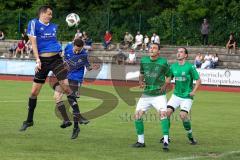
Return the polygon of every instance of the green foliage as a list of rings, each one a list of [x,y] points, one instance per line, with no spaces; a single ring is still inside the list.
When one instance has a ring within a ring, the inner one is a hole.
[[[178,11],[179,13],[184,15],[190,20],[197,20],[201,17],[207,16],[206,15],[206,14],[208,10],[208,9],[203,6],[201,2],[202,1],[196,0],[179,0]]]
[[[133,1],[125,0],[93,0],[89,1],[81,0],[13,0],[9,1],[2,1],[0,8],[0,30],[4,31],[8,39],[12,38],[13,39],[19,38],[20,32],[27,27],[27,22],[36,16],[37,9],[42,5],[47,4],[53,6],[54,10],[54,15],[53,22],[59,24],[59,40],[71,41],[77,28],[71,28],[67,27],[65,20],[66,15],[73,12],[79,14],[81,19],[81,23],[78,27],[83,31],[87,31],[95,42],[101,42],[104,34],[107,29],[113,32],[113,40],[118,42],[123,38],[124,32],[128,31],[134,36],[139,29],[143,34],[147,34],[150,36],[152,32],[156,32],[160,35],[162,44],[180,44],[199,45],[201,40],[200,27],[203,18],[208,18],[210,26],[209,43],[216,45],[224,45],[229,37],[229,33],[233,31],[238,38],[240,30],[238,26],[240,23],[240,17],[238,16],[240,11],[240,2],[237,0],[181,0],[137,0]]]

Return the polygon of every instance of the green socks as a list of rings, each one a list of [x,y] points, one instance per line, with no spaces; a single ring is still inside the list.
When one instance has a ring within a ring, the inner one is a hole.
[[[183,121],[183,125],[185,129],[187,132],[188,139],[189,138],[193,138],[192,134],[191,123],[189,119],[187,119]]]
[[[137,132],[138,138],[138,142],[143,143],[144,143],[144,128],[143,119],[137,119],[139,120],[135,120],[136,134]],[[162,131],[164,136],[164,140],[165,138],[167,142],[168,141],[169,129],[169,124],[170,126],[169,122],[170,122],[168,118],[167,117],[162,119],[161,120],[160,124],[161,122]]]
[[[169,119],[168,118],[164,118],[160,120],[162,121],[159,123],[161,123],[163,135],[169,135]]]
[[[135,124],[137,135],[143,135],[144,133],[144,128],[143,119],[137,119],[139,120],[135,120]]]
[[[136,130],[138,137],[138,142],[140,143],[144,143],[144,128],[143,119],[137,119],[139,120],[135,120],[135,124]]]

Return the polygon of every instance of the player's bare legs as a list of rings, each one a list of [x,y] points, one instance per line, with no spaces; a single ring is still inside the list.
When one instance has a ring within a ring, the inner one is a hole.
[[[71,126],[72,124],[72,123],[69,118],[67,114],[65,105],[62,99],[63,95],[63,93],[62,89],[60,85],[56,85],[54,93],[54,97],[56,105],[56,107],[59,111],[60,112],[63,119],[63,123],[59,126],[62,128],[65,128]]]
[[[28,113],[27,120],[23,122],[23,124],[21,128],[20,127],[20,131],[24,131],[29,127],[33,126],[33,119],[34,111],[36,107],[37,101],[37,97],[39,94],[43,84],[39,83],[37,83],[33,82],[32,87],[31,93],[29,98],[28,105]]]

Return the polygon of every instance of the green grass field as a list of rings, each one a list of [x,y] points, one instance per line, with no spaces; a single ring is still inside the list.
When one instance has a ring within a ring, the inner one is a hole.
[[[162,145],[158,142],[161,135],[161,129],[158,120],[154,119],[147,119],[145,123],[145,140],[147,147],[142,149],[131,148],[130,145],[136,142],[136,138],[134,124],[130,115],[134,114],[135,106],[129,106],[123,101],[118,96],[113,87],[109,86],[87,86],[87,87],[112,93],[118,97],[119,101],[118,106],[112,111],[100,117],[91,120],[91,123],[85,126],[81,126],[81,131],[78,139],[74,140],[70,139],[72,128],[62,129],[59,126],[61,122],[55,115],[52,89],[47,85],[43,88],[38,99],[38,105],[35,112],[34,125],[25,132],[19,132],[18,130],[26,117],[27,109],[27,101],[31,86],[31,82],[0,81],[0,160],[51,160],[55,159],[60,160],[133,160],[154,160],[169,159],[173,160],[198,159],[236,160],[240,159],[240,126],[239,122],[240,112],[240,93],[234,93],[214,92],[198,91],[196,96],[191,114],[193,130],[195,136],[199,143],[198,145],[194,146],[189,145],[185,136],[185,132],[182,126],[181,122],[177,116],[172,119],[171,134],[170,152],[167,153],[162,151]],[[82,111],[88,111],[94,108],[102,101],[91,97],[82,96],[79,100]],[[152,109],[148,114],[154,114],[156,111]]]

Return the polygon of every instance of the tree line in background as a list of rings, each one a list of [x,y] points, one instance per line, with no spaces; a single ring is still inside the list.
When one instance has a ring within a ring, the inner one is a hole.
[[[5,34],[7,39],[16,39],[27,25],[28,21],[36,16],[36,12],[39,6],[46,4],[51,5],[54,9],[54,15],[53,22],[59,24],[58,38],[63,41],[67,41],[72,40],[74,34],[77,28],[70,28],[66,26],[65,19],[66,15],[73,12],[78,14],[81,19],[80,25],[78,27],[83,31],[88,32],[94,42],[101,42],[104,34],[106,30],[110,30],[113,34],[113,41],[120,42],[123,38],[126,31],[130,32],[134,36],[139,29],[142,34],[148,34],[150,37],[154,31],[160,36],[162,44],[191,45],[197,45],[201,44],[201,36],[200,29],[203,18],[207,18],[209,22],[210,26],[209,43],[213,45],[224,45],[228,39],[230,33],[233,32],[238,39],[240,27],[237,26],[240,24],[240,16],[237,15],[240,13],[240,4],[239,0],[63,0],[12,0],[10,1],[2,1],[0,7],[0,28]]]

